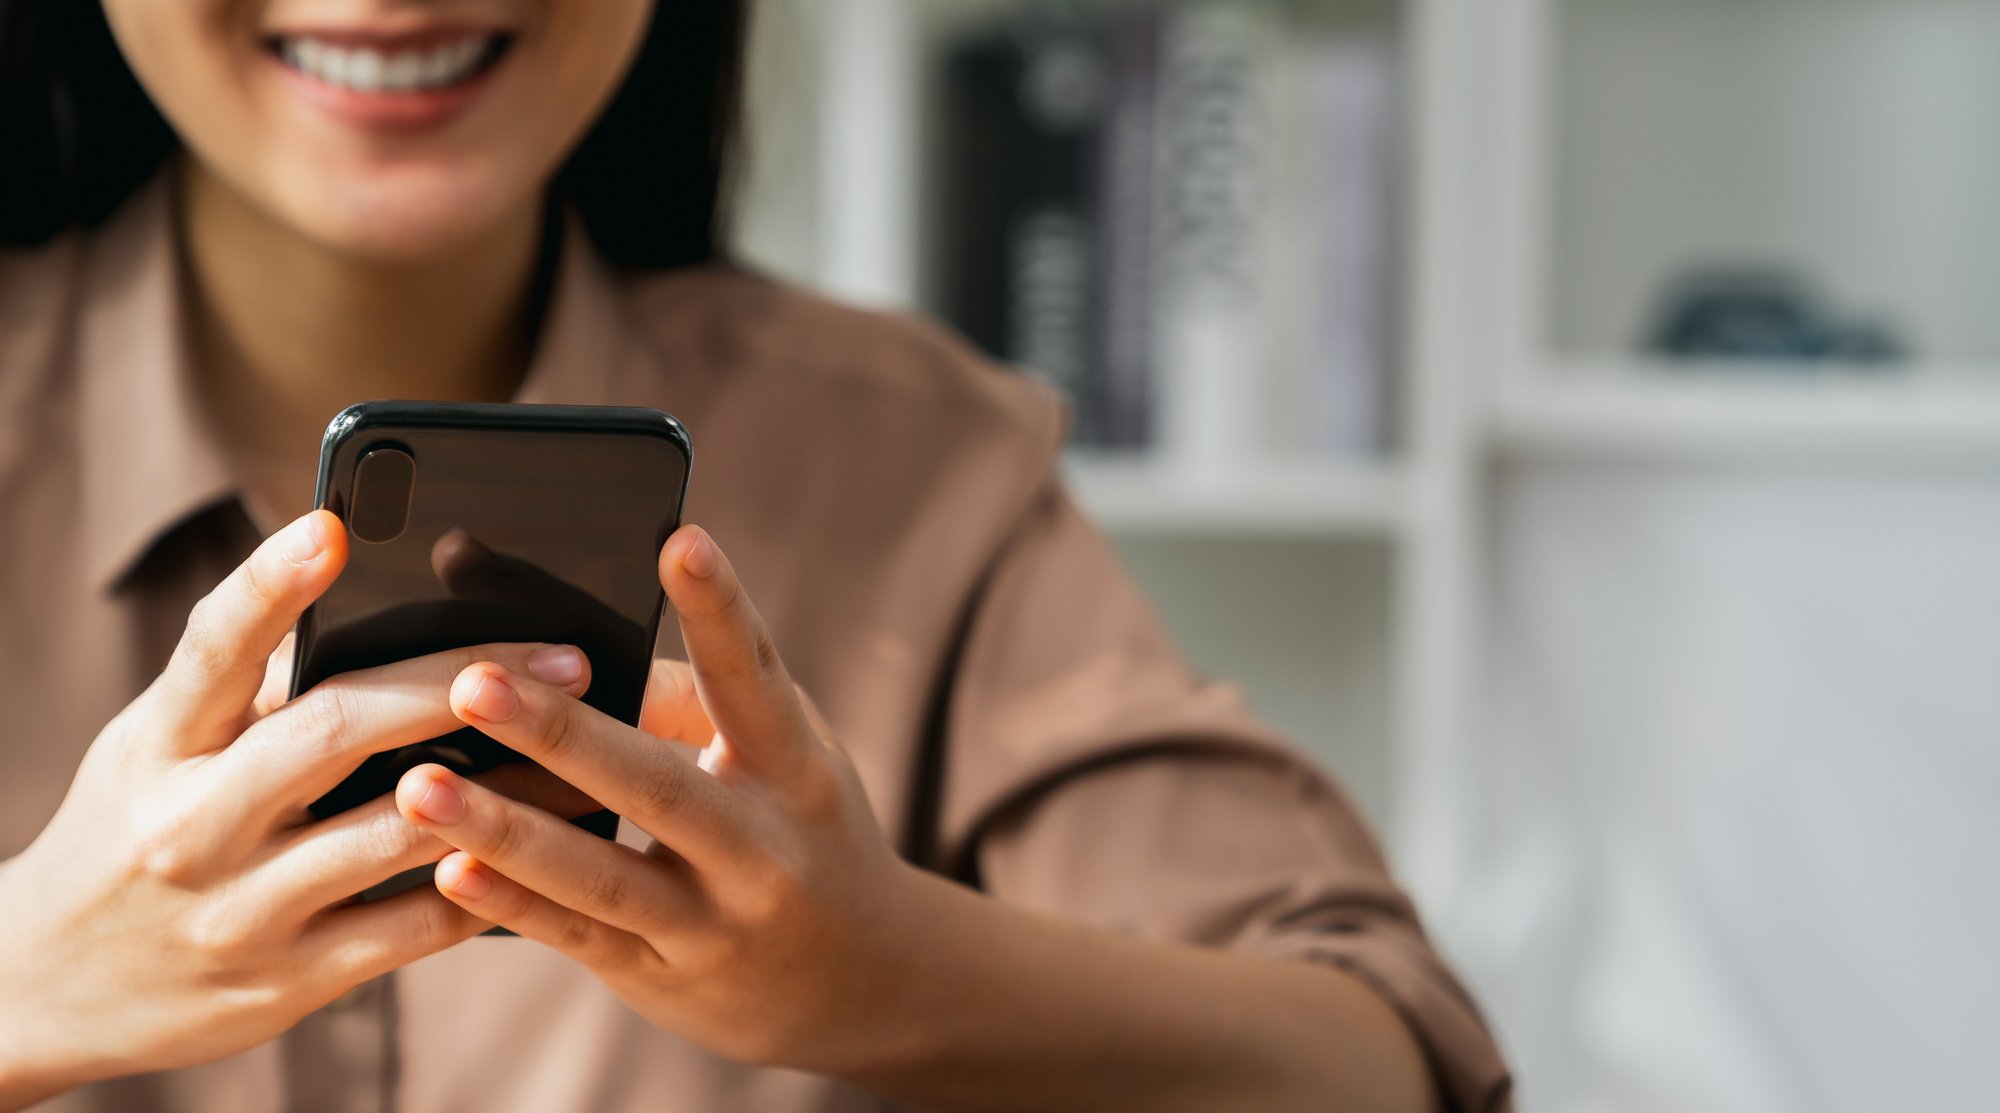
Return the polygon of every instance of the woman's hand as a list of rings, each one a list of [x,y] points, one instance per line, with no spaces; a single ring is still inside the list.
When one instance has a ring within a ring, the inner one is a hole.
[[[348,898],[379,881],[441,857],[450,849],[404,821],[388,798],[315,823],[305,808],[372,753],[458,730],[448,697],[453,678],[473,660],[490,660],[572,681],[555,691],[578,694],[588,681],[581,655],[567,647],[489,646],[442,654],[337,678],[262,716],[254,704],[271,656],[304,608],[331,584],[345,562],[344,530],[334,516],[318,511],[271,538],[199,605],[165,672],[96,738],[55,818],[29,848],[0,871],[0,1109],[97,1079],[212,1060],[265,1041],[355,985],[475,934],[489,925],[425,887],[375,904],[350,905]],[[521,765],[487,775],[487,790],[520,795],[560,815],[584,814],[598,805],[539,769]]]
[[[434,765],[406,773],[395,796],[406,818],[460,849],[438,865],[437,888],[470,913],[558,949],[592,969],[644,1017],[713,1052],[743,1062],[848,1074],[895,1047],[902,1010],[895,998],[917,953],[916,874],[892,853],[877,825],[855,771],[810,703],[798,693],[734,572],[704,532],[688,526],[661,553],[660,577],[679,614],[691,664],[659,663],[639,730],[625,725],[501,661],[480,662],[458,675],[450,702],[462,720],[546,766],[658,840],[647,852],[588,836],[534,806],[513,802]],[[662,738],[703,747],[699,758]]]
[[[436,886],[467,911],[574,956],[651,1022],[730,1060],[826,1073],[915,1108],[992,1111],[1429,1109],[1435,1098],[1419,1046],[1385,999],[1355,977],[1332,968],[1123,938],[1000,904],[901,863],[878,830],[854,770],[809,702],[797,693],[744,589],[707,535],[689,526],[666,544],[659,574],[679,613],[691,665],[659,666],[640,730],[624,726],[500,660],[471,665],[453,683],[450,702],[462,720],[534,759],[655,837],[647,852],[588,836],[533,806],[509,800],[433,765],[405,773],[395,797],[406,818],[460,849],[438,864]],[[706,744],[698,763],[674,743]]]

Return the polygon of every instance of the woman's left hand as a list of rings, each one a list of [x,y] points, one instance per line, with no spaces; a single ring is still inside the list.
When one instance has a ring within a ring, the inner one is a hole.
[[[449,702],[462,720],[546,767],[655,838],[647,852],[604,840],[431,764],[411,770],[400,782],[396,800],[406,818],[459,850],[438,864],[436,883],[445,896],[480,917],[581,961],[650,1022],[734,1061],[839,1074],[868,1069],[909,1036],[897,990],[921,975],[925,878],[895,856],[875,821],[854,768],[815,709],[796,689],[735,572],[705,532],[689,526],[670,539],[660,558],[660,578],[679,615],[690,663],[658,662],[640,729],[616,721],[549,685],[495,663],[477,663],[458,674]]]

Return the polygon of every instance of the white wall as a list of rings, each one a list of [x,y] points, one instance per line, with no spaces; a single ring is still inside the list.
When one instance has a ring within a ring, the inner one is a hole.
[[[1393,555],[1387,544],[1298,539],[1121,539],[1119,547],[1198,669],[1241,684],[1257,713],[1332,768],[1372,819],[1382,818],[1388,794],[1389,660],[1382,647],[1390,637]]]
[[[1630,352],[1637,345],[1665,281],[1687,265],[1706,262],[1796,262],[1821,279],[1844,309],[1886,314],[1908,331],[1922,358],[1935,363],[2000,362],[2000,315],[1992,307],[2000,282],[2000,34],[2000,5],[1987,0],[1563,0],[1555,53],[1552,316],[1555,348],[1570,355]]]
[[[1483,788],[1471,823],[1477,881],[1460,904],[1479,924],[1461,940],[1463,956],[1516,1056],[1528,1108],[1556,1113],[1697,1110],[1713,1113],[1839,1112],[1991,1108],[1995,1000],[2000,1000],[2000,890],[1993,878],[2000,851],[2000,683],[2000,471],[1545,464],[1513,468],[1497,485],[1491,694],[1475,772]]]

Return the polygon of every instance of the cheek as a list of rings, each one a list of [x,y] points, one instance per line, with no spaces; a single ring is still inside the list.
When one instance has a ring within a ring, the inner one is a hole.
[[[216,0],[189,0],[183,3],[154,0],[104,0],[105,14],[119,49],[144,89],[182,138],[193,145],[248,152],[257,138],[256,105],[246,63],[254,61],[237,44],[253,40],[240,7]]]
[[[544,93],[535,109],[540,142],[563,150],[572,147],[609,104],[640,51],[654,12],[651,0],[594,0],[589,4],[556,3],[549,14],[550,38]],[[670,7],[661,17],[669,22],[673,19]]]

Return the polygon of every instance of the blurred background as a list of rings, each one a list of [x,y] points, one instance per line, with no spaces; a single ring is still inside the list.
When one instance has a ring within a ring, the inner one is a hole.
[[[1510,1048],[1525,1109],[1754,1111],[1991,1108],[2000,891],[2000,128],[2000,0],[761,0],[741,246],[755,263],[849,299],[940,315],[998,357],[1061,386],[1076,405],[1070,477],[1200,666],[1242,683],[1261,712],[1334,768],[1383,829],[1391,855]]]

